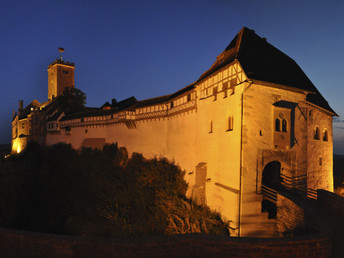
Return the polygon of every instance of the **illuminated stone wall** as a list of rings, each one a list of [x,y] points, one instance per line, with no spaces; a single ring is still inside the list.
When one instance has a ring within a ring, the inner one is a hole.
[[[327,115],[319,109],[315,107],[309,107],[308,114],[307,138],[308,142],[307,147],[307,165],[308,169],[307,178],[309,188],[318,189],[322,189],[327,190],[333,192],[333,144],[332,121],[332,117]],[[315,133],[316,128],[318,128],[319,135],[316,140]],[[325,129],[328,134],[327,141],[324,137]]]
[[[62,95],[63,92],[66,87],[74,87],[74,64],[66,63],[62,61],[56,60],[55,62],[48,66],[48,99],[50,100],[57,96]]]
[[[331,116],[322,111],[316,110],[312,111],[313,120],[323,129],[328,128],[328,141],[314,141],[312,131],[315,123],[308,117],[313,107],[306,103],[306,92],[289,89],[280,85],[258,82],[249,82],[239,63],[235,61],[197,83],[195,88],[183,93],[164,103],[138,107],[134,110],[121,111],[112,115],[100,115],[92,117],[76,118],[62,122],[58,133],[48,133],[47,144],[62,142],[70,143],[76,149],[86,146],[99,147],[105,143],[116,143],[127,148],[129,153],[138,152],[143,154],[146,158],[165,157],[179,165],[186,171],[185,179],[189,184],[187,195],[221,213],[223,217],[231,221],[232,235],[254,236],[258,226],[265,227],[267,236],[274,231],[274,227],[264,226],[263,221],[271,224],[261,211],[262,196],[260,192],[263,170],[270,162],[277,161],[281,163],[281,173],[291,178],[308,177],[308,186],[313,188],[324,187],[331,190],[332,152],[332,139]],[[319,158],[318,151],[323,155],[322,168],[314,167]],[[196,180],[197,172],[195,167],[202,168],[202,176]],[[276,130],[276,118],[281,121],[281,131]],[[286,124],[282,127],[283,119]],[[240,224],[241,232],[237,229]],[[308,167],[310,171],[307,176]]]

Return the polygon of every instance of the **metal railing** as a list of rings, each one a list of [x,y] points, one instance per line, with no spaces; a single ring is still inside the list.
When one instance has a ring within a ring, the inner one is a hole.
[[[286,176],[288,175],[281,174],[281,187],[286,190],[299,195],[303,197],[304,198],[311,200],[317,200],[317,190],[311,188],[307,188],[307,175],[296,176],[292,177]],[[278,190],[273,189],[267,186],[262,184],[261,189],[261,193],[263,194],[264,198],[275,203],[276,203]]]
[[[261,193],[263,194],[264,198],[265,199],[274,203],[278,202],[277,201],[277,191],[271,188],[264,185],[262,185],[261,188]]]
[[[290,177],[286,175],[282,174],[280,175],[281,179],[281,185],[288,189],[292,188],[305,187],[307,186],[307,175],[303,175],[291,177]]]

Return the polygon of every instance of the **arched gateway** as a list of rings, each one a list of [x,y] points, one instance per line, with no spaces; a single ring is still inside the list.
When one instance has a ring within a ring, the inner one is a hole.
[[[265,166],[262,175],[262,185],[264,185],[270,188],[275,189],[280,187],[281,183],[281,163],[278,161],[272,161]]]
[[[271,189],[276,190],[281,187],[281,163],[278,161],[272,161],[265,166],[262,175],[262,186],[264,186]],[[271,219],[276,218],[277,212],[277,210],[276,203],[272,200],[264,196],[263,198],[262,205],[262,212],[268,212],[269,216],[268,215],[269,219]]]

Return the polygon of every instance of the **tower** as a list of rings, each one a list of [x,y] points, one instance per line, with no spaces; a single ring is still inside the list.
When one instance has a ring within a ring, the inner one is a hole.
[[[51,100],[55,97],[56,97],[63,94],[64,89],[68,87],[70,88],[74,88],[74,70],[75,68],[74,63],[66,62],[62,60],[62,52],[64,52],[64,48],[59,48],[60,56],[60,58],[55,60],[55,61],[48,66],[48,99]]]

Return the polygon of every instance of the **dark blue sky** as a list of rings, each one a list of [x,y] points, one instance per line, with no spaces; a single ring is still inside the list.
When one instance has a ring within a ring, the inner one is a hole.
[[[254,29],[256,33],[295,60],[340,116],[334,124],[334,152],[344,154],[344,103],[344,91],[343,82],[340,78],[344,68],[344,13],[344,4],[340,1],[244,1],[223,1],[219,0],[205,1],[172,0],[146,1],[84,0],[76,1],[70,0],[30,1],[0,0],[0,82],[1,86],[0,135],[0,143],[10,143],[12,110],[18,110],[18,99],[23,99],[25,106],[35,99],[41,102],[47,100],[47,66],[58,57],[57,47],[65,47],[64,59],[76,63],[75,86],[86,93],[88,106],[100,106],[113,98],[120,100],[134,95],[139,100],[172,93],[193,82],[212,65],[217,55],[221,53],[240,29],[244,26]]]

